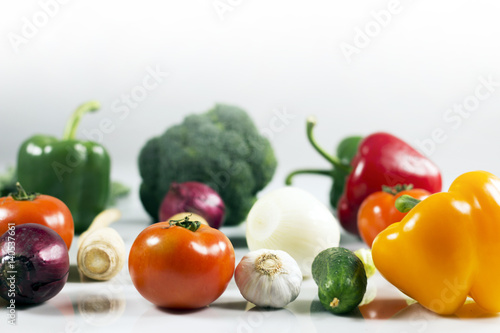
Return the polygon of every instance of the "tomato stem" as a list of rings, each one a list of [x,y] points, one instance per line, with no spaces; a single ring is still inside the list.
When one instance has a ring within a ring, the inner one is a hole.
[[[402,196],[397,199],[396,198],[395,205],[396,209],[403,213],[407,213],[408,212],[422,200],[420,200],[412,197],[408,195],[402,195]]]
[[[390,186],[383,185],[382,187],[382,191],[390,194],[395,195],[403,191],[409,190],[413,189],[413,184],[397,184],[397,185],[392,187]]]
[[[169,222],[170,226],[178,226],[189,230],[194,232],[198,230],[201,225],[201,222],[197,221],[193,221],[189,220],[189,217],[193,214],[188,214],[190,215],[186,215],[183,219],[175,220],[170,220]]]
[[[16,183],[17,192],[10,195],[14,200],[19,201],[32,201],[36,199],[39,195],[38,193],[27,193],[19,182]]]

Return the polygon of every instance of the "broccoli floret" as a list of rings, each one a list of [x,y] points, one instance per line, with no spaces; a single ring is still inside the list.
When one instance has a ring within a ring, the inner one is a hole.
[[[154,220],[158,222],[158,213],[159,207],[172,182],[197,181],[208,185],[218,192],[226,206],[225,225],[235,225],[243,222],[256,199],[256,194],[268,184],[274,174],[277,163],[273,150],[268,140],[260,134],[251,119],[245,111],[237,107],[219,104],[206,113],[187,116],[182,123],[171,127],[162,135],[149,140],[142,149],[139,158],[139,169],[143,181],[140,188],[140,197],[144,207]]]

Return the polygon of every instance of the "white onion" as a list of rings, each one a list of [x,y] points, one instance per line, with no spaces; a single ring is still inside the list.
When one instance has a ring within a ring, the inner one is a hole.
[[[310,276],[312,263],[316,255],[324,249],[339,246],[340,234],[338,222],[326,206],[306,191],[292,187],[286,187],[273,191],[260,198],[251,209],[247,218],[246,237],[248,246],[251,251],[262,249],[282,250],[291,255],[297,262],[304,277]]]

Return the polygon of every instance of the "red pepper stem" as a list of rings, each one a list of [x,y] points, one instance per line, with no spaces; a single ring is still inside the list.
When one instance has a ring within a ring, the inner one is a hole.
[[[10,195],[14,200],[19,201],[32,201],[36,199],[39,195],[38,193],[27,193],[19,182],[16,183],[17,192]]]
[[[178,226],[189,230],[195,232],[198,230],[201,225],[201,222],[197,221],[192,221],[188,218],[192,215],[190,214],[186,216],[185,217],[185,218],[178,220],[170,220],[169,222],[170,226]]]
[[[395,206],[397,210],[403,213],[407,213],[408,212],[419,203],[422,201],[420,200],[412,197],[408,195],[402,195],[402,196],[395,200]]]
[[[302,170],[297,170],[290,173],[287,177],[285,181],[286,186],[287,185],[291,185],[292,183],[292,179],[295,175],[302,174],[315,174],[320,175],[331,176],[332,174],[332,170],[328,170],[308,169],[300,169]]]
[[[63,140],[75,140],[76,136],[77,129],[83,115],[89,112],[93,112],[97,111],[100,107],[100,103],[96,101],[89,101],[79,106],[74,112],[67,122],[63,136]]]
[[[336,168],[342,169],[348,173],[350,173],[351,169],[349,166],[342,164],[338,158],[329,154],[323,149],[319,146],[315,139],[313,135],[313,130],[316,124],[316,118],[313,116],[309,116],[307,119],[307,136],[310,142],[315,149],[319,153],[326,159]]]

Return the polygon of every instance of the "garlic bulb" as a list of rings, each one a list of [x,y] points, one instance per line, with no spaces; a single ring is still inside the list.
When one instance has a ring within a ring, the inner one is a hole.
[[[260,307],[266,307],[281,308],[296,299],[300,291],[302,280],[302,274],[296,261],[290,255],[283,251],[277,250],[277,251],[263,249],[251,252],[244,256],[236,268],[235,273],[235,281],[243,297],[248,301]]]
[[[260,198],[251,209],[247,218],[246,238],[248,246],[251,251],[264,248],[284,251],[291,255],[298,263],[304,277],[311,276],[311,265],[316,255],[324,249],[339,246],[340,234],[338,222],[326,206],[306,191],[291,187],[285,187],[273,191]]]

